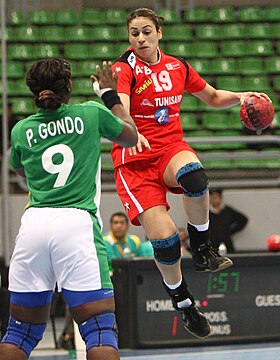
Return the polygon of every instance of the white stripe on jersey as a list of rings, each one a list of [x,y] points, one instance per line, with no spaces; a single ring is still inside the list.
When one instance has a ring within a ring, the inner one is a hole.
[[[125,188],[130,198],[135,205],[139,213],[142,213],[144,211],[142,207],[138,201],[129,189],[129,188],[122,174],[120,168],[119,171],[120,177]]]

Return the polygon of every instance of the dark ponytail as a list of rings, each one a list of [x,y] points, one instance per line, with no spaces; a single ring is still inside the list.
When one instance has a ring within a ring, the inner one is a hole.
[[[44,109],[55,110],[59,108],[62,103],[68,103],[71,92],[71,81],[70,83],[71,75],[70,66],[68,62],[62,59],[51,59],[41,60],[33,64],[31,68],[27,73],[26,79],[26,83],[35,96],[35,102],[37,106]]]

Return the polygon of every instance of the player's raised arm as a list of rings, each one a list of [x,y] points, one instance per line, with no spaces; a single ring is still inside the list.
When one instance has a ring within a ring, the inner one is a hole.
[[[113,75],[112,70],[112,66],[111,62],[107,62],[103,61],[103,70],[98,66],[96,67],[98,76],[98,80],[95,76],[90,76],[93,82],[93,86],[94,90],[98,96],[102,99],[107,108],[109,108],[113,114],[119,118],[124,122],[124,126],[120,136],[113,141],[123,147],[131,147],[136,145],[138,140],[137,128],[136,127],[133,120],[125,109],[122,103],[120,98],[117,93],[117,73]]]

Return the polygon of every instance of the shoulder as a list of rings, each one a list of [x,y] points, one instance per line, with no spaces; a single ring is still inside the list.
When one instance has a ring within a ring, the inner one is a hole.
[[[103,236],[103,240],[104,240],[106,245],[112,245],[110,246],[114,245],[115,242],[110,233],[105,233]]]
[[[136,235],[133,235],[129,234],[128,236],[135,244],[135,245],[137,248],[140,247],[141,242],[140,238]]]
[[[175,70],[179,68],[178,65],[183,65],[183,69],[187,69],[186,70],[188,74],[190,67],[188,63],[184,58],[169,54],[167,54],[161,51],[162,56],[162,60],[165,64],[168,70]]]

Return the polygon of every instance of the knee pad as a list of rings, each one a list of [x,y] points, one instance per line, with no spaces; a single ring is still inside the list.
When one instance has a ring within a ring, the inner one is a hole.
[[[154,256],[156,260],[160,263],[167,265],[171,265],[177,263],[181,256],[181,251],[180,240],[178,232],[175,233],[175,234],[168,238],[161,240],[151,240],[151,243],[154,249]]]
[[[47,325],[48,324],[36,324],[26,323],[20,322],[10,317],[8,325],[7,331],[1,342],[1,343],[12,344],[16,346],[25,352],[28,358],[29,358],[31,352],[37,345],[42,338]]]
[[[201,196],[206,193],[207,193],[208,189],[208,178],[206,174],[202,165],[198,162],[191,162],[179,169],[176,175],[176,179],[178,183],[182,188],[184,190],[184,194],[189,197],[197,197]]]
[[[115,314],[111,312],[109,313],[104,313],[94,316],[88,320],[83,323],[79,325],[79,330],[82,337],[86,345],[87,352],[91,347],[108,346],[115,348],[118,351],[118,343],[116,321]]]

